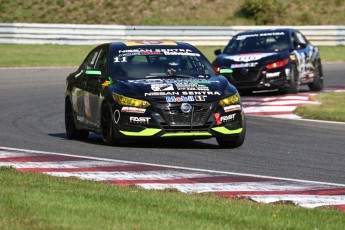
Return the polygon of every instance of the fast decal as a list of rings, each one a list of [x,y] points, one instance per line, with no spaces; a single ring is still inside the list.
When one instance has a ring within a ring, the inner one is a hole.
[[[280,77],[280,72],[275,72],[273,73],[268,73],[266,74],[266,78],[273,78]]]
[[[136,117],[132,116],[129,118],[129,122],[131,123],[138,124],[149,124],[149,122],[151,118],[152,117]]]
[[[125,42],[125,45],[127,46],[131,46],[148,45],[171,45],[176,46],[178,45],[174,42],[168,41],[128,41],[130,42]]]
[[[262,58],[274,55],[276,53],[249,53],[251,54],[247,54],[235,55],[227,56],[224,58],[229,59],[238,62],[247,62],[256,61],[262,59]]]
[[[173,91],[174,89],[173,85],[171,84],[153,84],[152,86],[151,84],[151,89],[154,91]]]
[[[126,113],[145,113],[146,111],[146,109],[144,109],[133,107],[122,107],[121,112]]]
[[[253,34],[241,35],[236,37],[236,40],[245,40],[246,38],[257,37],[263,37],[278,36],[282,36],[286,34],[283,32],[269,32],[271,33],[267,33]]]
[[[306,64],[305,55],[304,53],[300,53],[296,51],[294,51],[294,53],[298,61],[298,69],[300,74],[304,75],[304,74],[306,71]]]
[[[250,63],[245,63],[233,64],[229,67],[233,69],[238,68],[243,68],[254,67],[258,65],[258,62],[254,62]]]
[[[224,111],[227,112],[239,110],[241,110],[241,106],[239,105],[232,105],[224,107]]]
[[[236,113],[232,114],[220,117],[220,119],[221,123],[225,123],[228,122],[236,120],[235,119],[236,114],[234,114]]]

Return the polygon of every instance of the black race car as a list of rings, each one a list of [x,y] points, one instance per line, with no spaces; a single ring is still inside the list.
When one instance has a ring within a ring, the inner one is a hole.
[[[214,51],[217,56],[213,63],[216,69],[227,68],[231,68],[234,72],[226,76],[231,83],[241,92],[247,92],[267,90],[277,90],[293,94],[298,93],[300,85],[308,85],[311,91],[318,91],[322,89],[324,77],[323,75],[321,61],[318,49],[309,42],[299,31],[292,29],[277,29],[273,30],[261,30],[242,32],[233,37],[222,53],[220,49]]]
[[[185,43],[173,42],[148,41],[138,42],[129,41],[104,44],[93,49],[87,56],[77,71],[67,76],[67,87],[65,99],[65,125],[68,138],[73,139],[88,138],[89,131],[100,134],[104,142],[109,145],[119,144],[121,140],[140,138],[158,138],[162,139],[175,138],[185,138],[198,139],[215,137],[221,147],[234,148],[242,145],[245,138],[245,120],[240,97],[235,87],[229,83],[227,79],[216,72],[213,67],[201,52],[191,45]],[[229,68],[221,69],[220,74],[232,72]]]

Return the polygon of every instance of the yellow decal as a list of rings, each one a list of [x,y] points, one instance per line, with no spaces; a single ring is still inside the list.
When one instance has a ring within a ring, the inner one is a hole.
[[[290,59],[292,60],[296,60],[295,56],[294,55],[290,55]]]
[[[125,45],[128,46],[134,46],[151,45],[171,45],[176,46],[178,45],[174,42],[170,41],[128,41],[130,42],[125,42]]]
[[[110,83],[110,81],[106,81],[101,85],[104,86],[108,86]]]

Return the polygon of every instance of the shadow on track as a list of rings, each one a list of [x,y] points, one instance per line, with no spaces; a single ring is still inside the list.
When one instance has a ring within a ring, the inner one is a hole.
[[[214,140],[214,144],[209,142],[210,139],[198,140],[187,139],[183,140],[179,139],[169,139],[165,140],[159,139],[148,139],[144,140],[126,140],[122,141],[121,145],[117,146],[113,146],[114,148],[118,147],[133,148],[151,148],[174,149],[219,149],[218,145]],[[91,132],[87,139],[83,140],[68,140],[66,133],[51,133],[47,135],[54,137],[63,139],[72,143],[73,141],[89,144],[96,145],[105,146],[100,136]]]

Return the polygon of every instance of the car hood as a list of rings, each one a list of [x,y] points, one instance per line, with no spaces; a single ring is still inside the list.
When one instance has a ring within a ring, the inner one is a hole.
[[[231,55],[227,54],[219,54],[213,64],[216,65],[220,66],[224,66],[232,68],[247,67],[254,67],[258,65],[263,65],[279,60],[290,57],[289,56],[289,51],[281,51],[277,52],[261,52],[257,53],[251,52],[253,53],[243,53]],[[245,66],[246,64],[247,62],[249,66]]]
[[[110,91],[113,93],[117,93],[129,97],[146,100],[152,102],[206,102],[217,101],[222,98],[237,92],[234,86],[228,83],[227,79],[222,76],[216,76],[208,78],[185,78],[177,77],[144,79],[132,80],[121,80],[115,81],[110,87]]]

